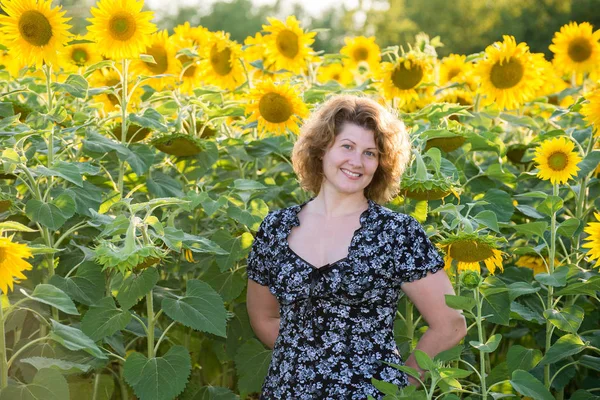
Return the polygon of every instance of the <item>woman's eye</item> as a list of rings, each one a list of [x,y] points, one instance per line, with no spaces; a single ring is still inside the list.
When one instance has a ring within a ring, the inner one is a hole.
[[[370,157],[375,157],[375,153],[374,153],[370,151],[366,151],[365,153]]]
[[[350,149],[351,147],[352,146],[348,144],[344,144],[343,146],[342,144],[342,147]]]

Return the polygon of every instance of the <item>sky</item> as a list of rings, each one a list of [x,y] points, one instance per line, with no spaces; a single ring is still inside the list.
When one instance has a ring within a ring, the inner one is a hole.
[[[325,10],[334,6],[341,6],[343,3],[347,8],[356,7],[358,4],[358,0],[298,0],[294,1],[288,0],[283,4],[297,2],[301,2],[305,10],[309,13],[314,16],[318,15]],[[214,2],[214,0],[145,0],[145,3],[152,9],[156,11],[160,10],[162,11],[173,12],[180,6],[198,5],[202,4],[202,8],[207,10],[210,3]],[[258,5],[271,4],[275,3],[275,0],[252,0],[254,4]]]

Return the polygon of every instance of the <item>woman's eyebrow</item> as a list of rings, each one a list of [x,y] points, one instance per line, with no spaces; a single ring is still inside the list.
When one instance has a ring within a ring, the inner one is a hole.
[[[349,139],[345,138],[340,140],[346,140],[354,144],[355,146],[356,144],[356,143]],[[371,147],[366,149],[369,149],[367,150],[373,149],[377,150],[377,148],[375,147]]]

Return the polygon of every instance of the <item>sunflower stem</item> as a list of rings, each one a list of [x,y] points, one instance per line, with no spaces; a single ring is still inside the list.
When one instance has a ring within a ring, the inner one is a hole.
[[[474,291],[477,307],[476,323],[477,323],[478,336],[479,342],[483,344],[485,339],[483,330],[482,321],[482,302],[480,296],[479,289],[475,289]],[[486,374],[485,353],[480,350],[480,380],[481,384],[482,398],[485,400],[487,399]]]
[[[0,303],[0,390],[8,386],[8,367],[6,349],[6,344],[5,331],[4,318],[2,306]],[[0,296],[6,296],[2,293]]]
[[[549,273],[553,275],[555,266],[554,264],[556,247],[556,211],[552,213],[551,220],[551,226],[550,230],[551,236],[549,251]],[[547,353],[551,345],[551,341],[553,329],[551,322],[547,318],[546,323],[545,352]],[[547,299],[546,310],[553,310],[553,286],[547,286]],[[544,367],[544,384],[549,391],[551,382],[550,375],[550,365],[546,364]],[[553,195],[558,196],[559,191],[558,184],[553,184]]]
[[[122,66],[123,72],[121,76],[122,79],[121,84],[121,119],[122,117],[121,126],[121,144],[127,147],[127,108],[128,98],[127,94],[128,90],[127,86],[128,80],[128,71],[129,59],[122,59]],[[121,198],[123,198],[123,193],[125,166],[125,162],[119,159],[119,165],[118,188],[119,193]]]
[[[409,342],[411,353],[413,349],[414,328],[413,321],[413,306],[411,302],[407,300],[406,302],[405,315],[406,328],[407,336],[409,338]]]
[[[154,324],[155,322],[153,304],[153,292],[152,290],[146,295],[147,311],[147,318],[148,324],[147,335],[147,339],[148,359],[155,357],[154,340]]]

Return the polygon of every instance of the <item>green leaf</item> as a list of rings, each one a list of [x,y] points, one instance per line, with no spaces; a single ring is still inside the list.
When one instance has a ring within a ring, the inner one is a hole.
[[[593,395],[593,394],[585,390],[581,389],[579,389],[571,396],[569,400],[600,400],[600,396]]]
[[[175,299],[169,298],[162,299],[162,308],[166,315],[172,319],[196,330],[212,333],[218,336],[226,337],[226,326],[227,314],[221,298],[207,283],[197,280],[188,280],[187,285],[186,296]]]
[[[55,201],[48,203],[43,202],[36,199],[30,199],[26,204],[25,212],[28,217],[35,222],[37,222],[50,229],[57,230],[75,213],[75,202],[70,195],[63,193]]]
[[[148,188],[148,191],[157,197],[174,197],[183,198],[184,196],[181,183],[175,179],[161,172],[153,171],[147,179],[146,184]]]
[[[590,369],[592,369],[600,372],[600,357],[596,357],[588,355],[584,355],[578,360],[580,364]]]
[[[272,352],[268,350],[256,339],[250,339],[240,347],[234,359],[238,378],[238,386],[241,392],[251,393],[254,392],[260,392],[262,385],[267,374],[271,358]]]
[[[499,345],[501,340],[502,336],[501,334],[495,334],[489,338],[485,344],[478,341],[470,341],[469,344],[480,351],[486,353],[491,353],[495,351]]]
[[[97,212],[102,204],[102,197],[103,191],[94,185],[87,181],[83,181],[83,187],[71,187],[65,190],[65,193],[70,194],[75,201],[76,205],[76,212],[81,215],[92,217],[92,214],[89,209],[91,209]]]
[[[97,358],[103,359],[107,359],[107,358],[94,342],[79,329],[66,325],[64,325],[52,319],[51,318],[52,330],[50,333],[50,338],[68,349],[76,351],[78,350],[82,350],[92,355]]]
[[[508,285],[509,294],[510,302],[514,301],[518,297],[524,295],[535,293],[541,290],[540,286],[535,288],[526,282],[515,282]]]
[[[554,400],[554,396],[550,393],[546,387],[531,374],[522,370],[515,370],[512,374],[512,378],[510,382],[513,388],[522,395],[530,397],[537,400]]]
[[[475,299],[471,297],[451,295],[445,295],[446,303],[448,306],[454,309],[471,311],[475,307],[476,303]]]
[[[253,180],[243,179],[236,179],[233,184],[233,188],[237,190],[253,191],[260,190],[266,190],[267,188],[268,187],[259,182]]]
[[[36,232],[37,230],[28,227],[18,222],[14,221],[2,221],[4,222],[0,222],[0,231],[8,232],[9,231],[31,232]]]
[[[216,260],[221,272],[226,271],[236,266],[237,261],[243,258],[245,255],[242,248],[242,243],[243,235],[236,237],[232,237],[230,233],[227,230],[221,229],[212,234],[211,240],[218,244],[223,249],[229,253],[225,255],[217,255]]]
[[[462,379],[467,377],[473,373],[473,371],[464,370],[459,368],[440,368],[439,371],[441,377],[444,378]]]
[[[266,216],[269,210],[263,199],[255,199],[250,202],[249,208],[245,210],[238,207],[232,204],[230,204],[227,210],[227,215],[231,218],[244,225],[253,231],[257,231],[262,221]]]
[[[60,359],[41,357],[36,356],[34,357],[24,358],[19,360],[20,362],[29,364],[33,366],[38,370],[46,368],[50,368],[55,369],[59,371],[63,374],[73,374],[86,373],[92,368],[91,365],[86,364],[82,364]]]
[[[509,221],[512,216],[514,212],[514,208],[511,196],[504,191],[497,189],[491,189],[486,191],[484,197],[480,199],[488,203],[487,205],[483,205],[482,207],[495,213],[498,220],[501,221]]]
[[[141,127],[148,128],[160,132],[168,132],[168,128],[164,123],[164,118],[159,112],[152,108],[145,108],[143,115],[138,115],[131,113],[129,115],[130,121],[135,124],[139,125]]]
[[[155,286],[159,279],[158,271],[154,268],[147,268],[140,274],[131,273],[123,282],[119,289],[116,297],[120,305],[125,309],[129,309],[132,307]]]
[[[497,219],[496,215],[493,211],[487,210],[479,213],[474,217],[474,220],[492,230],[496,232],[500,233]]]
[[[422,369],[427,370],[431,370],[435,369],[435,364],[428,354],[421,350],[415,348],[414,353],[413,353],[418,364]]]
[[[89,84],[87,80],[81,75],[72,74],[67,77],[64,83],[56,82],[51,83],[52,89],[58,92],[65,92],[76,98],[82,99],[86,98]]]
[[[584,318],[584,310],[577,305],[565,306],[561,311],[550,309],[544,311],[544,317],[548,319],[553,325],[562,330],[571,333],[576,334]]]
[[[386,397],[391,396],[395,396],[395,394],[399,392],[399,390],[398,386],[392,383],[384,381],[379,380],[373,377],[372,376],[371,381],[371,382],[376,389],[383,393]]]
[[[567,335],[560,337],[547,351],[544,357],[540,362],[540,365],[552,364],[565,358],[579,353],[585,349],[586,347],[584,343],[579,336],[572,334],[567,334]]]
[[[580,225],[580,221],[576,218],[571,218],[564,221],[558,226],[557,233],[568,238],[574,237],[573,236],[578,229]]]
[[[510,374],[516,370],[523,370],[528,371],[534,368],[539,362],[542,358],[542,352],[538,349],[529,349],[519,345],[512,345],[509,349],[507,355],[507,364]]]
[[[86,305],[90,306],[98,302],[104,296],[105,288],[105,276],[101,271],[101,267],[92,261],[86,261],[77,268],[75,276],[71,277],[62,277],[58,275],[53,275],[49,282],[62,290],[66,293],[74,300]]]
[[[583,295],[596,296],[596,292],[600,290],[600,276],[593,276],[585,281],[572,283],[565,288],[555,293],[556,296],[569,295]]]
[[[535,280],[547,286],[560,287],[567,285],[567,276],[570,268],[566,266],[562,266],[556,269],[555,269],[554,273],[550,274],[546,273],[541,273],[534,276]]]
[[[128,356],[125,362],[124,367],[123,375],[128,384],[133,388],[136,396],[142,400],[159,400],[172,399],[179,395],[185,388],[191,371],[191,365],[190,356],[187,349],[182,346],[177,345],[171,347],[165,355],[161,357],[154,357],[149,359],[140,353],[135,352]]]
[[[593,151],[588,153],[586,157],[579,163],[577,165],[580,169],[578,172],[577,180],[578,178],[579,180],[588,175],[597,168],[600,163],[600,151]]]
[[[532,218],[537,219],[541,219],[546,217],[542,214],[538,213],[533,207],[526,205],[518,205],[517,204],[516,209],[525,215]]]
[[[543,237],[544,232],[548,229],[548,222],[539,221],[535,222],[530,223],[515,225],[511,227],[519,233],[522,234],[527,238],[535,236]]]
[[[132,318],[131,313],[117,308],[112,297],[104,297],[98,304],[91,307],[83,317],[81,323],[82,331],[94,341],[98,341],[104,337],[113,335],[116,332],[124,329]]]
[[[141,176],[146,173],[154,162],[155,152],[150,146],[143,144],[137,143],[129,146],[127,153],[122,155],[121,151],[117,153],[118,157],[121,161],[125,161],[129,164],[136,175]]]
[[[75,305],[66,293],[57,287],[50,284],[38,284],[31,295],[28,295],[25,291],[21,289],[21,292],[30,299],[52,306],[68,314],[75,315],[80,315]]]
[[[511,304],[508,289],[502,280],[493,276],[488,276],[485,280],[483,285],[480,290],[484,297],[482,305],[482,315],[487,316],[485,320],[496,324],[509,325],[510,315],[510,306]]]
[[[536,208],[536,210],[546,215],[551,216],[556,212],[558,212],[563,206],[564,201],[560,197],[551,195],[553,196],[549,196],[539,204]]]
[[[239,296],[246,286],[246,280],[242,275],[239,270],[229,270],[222,272],[216,267],[213,265],[201,276],[202,280],[208,283],[222,298],[224,302],[230,302]]]
[[[210,386],[202,386],[198,383],[191,381],[187,386],[184,392],[179,396],[179,400],[239,400],[238,396],[228,388],[224,387]]]
[[[434,358],[434,360],[444,362],[448,362],[452,361],[457,360],[459,359],[462,353],[463,347],[462,345],[458,345],[448,350],[443,351],[437,354]]]
[[[546,322],[542,314],[534,310],[527,306],[515,301],[513,301],[510,306],[510,311],[516,314],[526,321],[535,322],[539,324],[545,324]]]
[[[80,187],[81,187],[83,183],[83,179],[77,166],[73,164],[61,161],[59,161],[53,165],[52,168],[47,168],[41,165],[32,170],[33,172],[39,175],[45,176],[49,176],[60,177]]]
[[[38,371],[34,377],[32,383],[24,385],[22,384],[12,385],[5,388],[0,392],[0,400],[62,400],[69,399],[69,387],[66,380],[58,370],[45,368]]]

